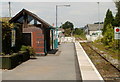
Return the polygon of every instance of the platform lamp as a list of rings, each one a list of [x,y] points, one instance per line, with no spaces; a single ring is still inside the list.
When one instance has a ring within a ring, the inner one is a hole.
[[[58,48],[58,25],[57,27],[58,16],[57,18],[58,14],[57,15],[58,12],[58,7],[63,7],[61,6],[70,7],[70,5],[56,5],[56,37],[55,44],[55,48]]]

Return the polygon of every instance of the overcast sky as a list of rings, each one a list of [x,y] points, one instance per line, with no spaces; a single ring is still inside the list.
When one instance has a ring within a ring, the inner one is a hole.
[[[11,2],[12,16],[15,16],[19,11],[23,9],[23,8],[28,10],[34,13],[47,22],[52,25],[54,23],[55,25],[55,6],[58,5],[62,5],[69,4],[72,6],[68,7],[62,6],[58,8],[58,26],[60,26],[62,22],[63,23],[67,21],[69,21],[73,23],[76,29],[76,27],[82,27],[86,25],[87,24],[91,24],[95,22],[98,22],[98,6],[97,2],[65,2],[67,3],[59,2]],[[113,13],[114,16],[116,12],[116,8],[114,2],[100,2],[99,6],[100,8],[100,21],[103,21],[104,20],[107,9],[110,9]],[[8,2],[3,2],[2,5],[2,17],[7,17],[9,16],[8,11]]]

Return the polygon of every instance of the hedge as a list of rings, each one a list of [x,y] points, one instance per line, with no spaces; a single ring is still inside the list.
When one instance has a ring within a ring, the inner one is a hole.
[[[25,51],[20,51],[19,53],[14,53],[11,55],[0,56],[0,60],[2,60],[0,61],[1,62],[0,68],[2,68],[2,69],[12,69],[14,68],[23,62],[24,62],[30,59],[30,55],[28,54],[28,52]],[[2,61],[2,62],[1,62]]]

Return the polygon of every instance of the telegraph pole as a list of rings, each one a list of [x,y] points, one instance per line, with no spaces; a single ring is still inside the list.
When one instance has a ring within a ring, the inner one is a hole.
[[[11,17],[11,2],[8,2],[9,6],[9,17]]]

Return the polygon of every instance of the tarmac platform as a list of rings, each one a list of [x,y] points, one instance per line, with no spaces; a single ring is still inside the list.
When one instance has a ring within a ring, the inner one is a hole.
[[[60,80],[64,82],[66,80],[77,82],[85,81],[89,82],[91,79],[91,82],[93,82],[93,79],[96,82],[96,81],[101,82],[103,82],[103,79],[91,61],[83,49],[81,45],[77,42],[73,43],[74,42],[71,42],[67,43],[62,43],[59,47],[59,54],[49,54],[46,56],[40,56],[36,58],[38,59],[31,59],[23,63],[15,68],[11,70],[2,70],[2,80],[34,80],[33,82],[43,80],[54,80],[56,82],[55,80]],[[2,81],[4,82],[6,81]]]
[[[11,70],[3,70],[2,77],[3,80],[81,80],[80,74],[79,71],[78,62],[76,61],[77,59],[77,55],[75,53],[74,43],[62,43],[59,47],[59,51],[61,51],[61,53],[60,53],[56,55],[57,54],[52,54],[45,56],[40,56],[36,58],[38,59],[31,59],[23,63],[15,68]]]

